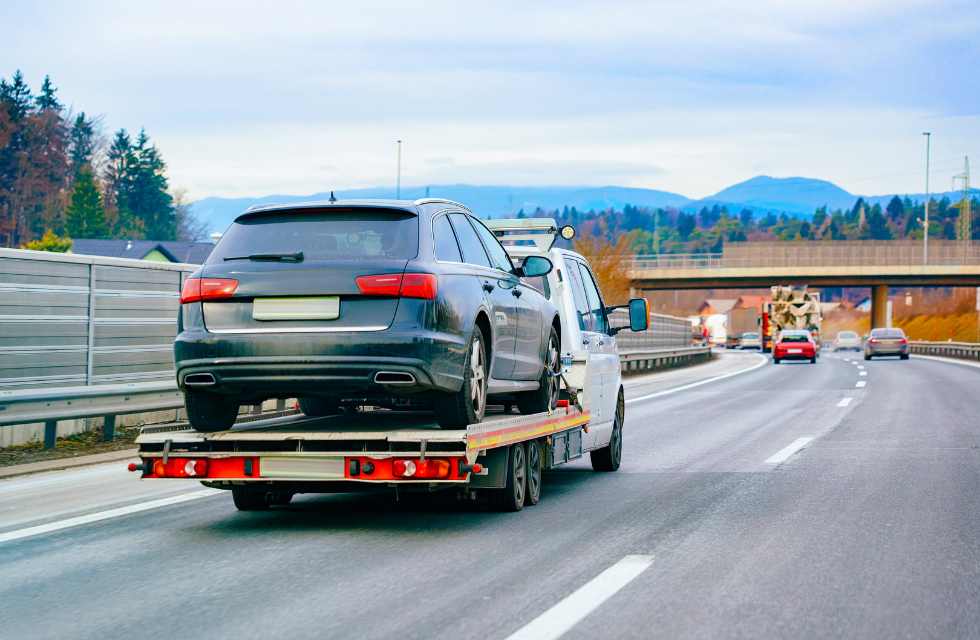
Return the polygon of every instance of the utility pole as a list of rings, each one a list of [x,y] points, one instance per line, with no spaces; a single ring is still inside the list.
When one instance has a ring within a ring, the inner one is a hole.
[[[955,190],[958,181],[962,182],[963,192],[963,196],[960,206],[960,212],[958,224],[958,233],[959,239],[965,242],[967,249],[971,243],[972,229],[972,217],[970,197],[970,169],[968,156],[964,156],[964,169],[963,173],[953,176],[953,190]]]
[[[396,189],[396,199],[400,199],[401,170],[401,159],[402,141],[400,138],[397,142],[397,166]]]
[[[930,201],[929,184],[930,154],[931,150],[931,132],[923,132],[923,135],[926,136],[926,162],[925,185],[924,226],[923,248],[924,246],[923,264],[928,264],[928,249],[929,227],[929,199]]]

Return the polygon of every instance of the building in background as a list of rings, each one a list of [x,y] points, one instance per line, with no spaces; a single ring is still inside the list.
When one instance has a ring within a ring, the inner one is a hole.
[[[163,241],[112,239],[75,239],[72,244],[71,253],[75,254],[177,263],[201,264],[207,259],[214,247],[214,243],[209,241]]]

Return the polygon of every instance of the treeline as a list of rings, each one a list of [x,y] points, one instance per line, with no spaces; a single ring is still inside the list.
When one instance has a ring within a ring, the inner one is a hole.
[[[722,205],[704,206],[697,212],[671,208],[648,208],[626,205],[622,210],[582,211],[567,207],[559,211],[534,211],[532,217],[554,217],[562,224],[573,224],[582,235],[608,239],[613,244],[629,233],[632,251],[643,254],[664,253],[703,253],[720,251],[724,243],[740,241],[807,240],[813,241],[919,239],[923,237],[924,204],[894,196],[884,208],[878,203],[870,204],[860,197],[849,210],[819,208],[810,217],[798,217],[770,212],[759,215],[747,208],[734,213]],[[980,238],[980,199],[971,199],[972,229],[966,230],[965,217],[960,215],[964,203],[944,197],[930,201],[930,237],[944,239]]]
[[[102,119],[82,112],[74,113],[61,102],[51,79],[46,75],[38,93],[34,93],[18,70],[10,79],[0,78],[0,246],[13,247],[24,246],[47,235],[46,243],[54,248],[69,246],[67,238],[196,239],[204,234],[205,228],[191,217],[181,194],[171,192],[166,174],[166,165],[158,149],[143,130],[133,137],[124,129],[119,129],[109,141],[102,131]]]

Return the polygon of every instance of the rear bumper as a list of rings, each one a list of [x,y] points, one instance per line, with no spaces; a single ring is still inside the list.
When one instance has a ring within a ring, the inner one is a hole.
[[[774,353],[774,358],[777,358],[781,360],[808,360],[812,359],[816,357],[816,352],[811,352],[809,353],[795,353],[791,354],[787,353]]]
[[[184,391],[190,386],[185,384],[188,375],[208,373],[214,377],[214,384],[196,388],[252,399],[294,396],[307,394],[372,396],[410,394],[428,390],[456,391],[461,387],[465,353],[465,342],[450,335],[419,331],[408,334],[398,334],[387,331],[353,333],[307,334],[214,334],[203,331],[185,331],[178,336],[174,346],[178,385]],[[414,377],[414,383],[383,385],[373,381],[378,372],[406,373]]]
[[[876,356],[880,355],[883,356],[889,355],[893,356],[900,355],[906,355],[910,353],[908,345],[902,345],[900,346],[892,347],[888,346],[888,347],[881,346],[869,347],[866,351],[869,355]]]

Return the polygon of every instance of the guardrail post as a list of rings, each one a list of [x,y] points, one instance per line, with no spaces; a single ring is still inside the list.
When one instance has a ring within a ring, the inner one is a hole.
[[[104,417],[103,434],[103,442],[110,442],[114,439],[116,416],[114,415],[108,415]]]
[[[94,372],[95,313],[96,297],[96,264],[89,264],[89,293],[88,302],[87,335],[86,364],[86,385],[92,385]]]
[[[44,449],[52,449],[56,447],[57,428],[58,420],[45,420],[44,435]]]

